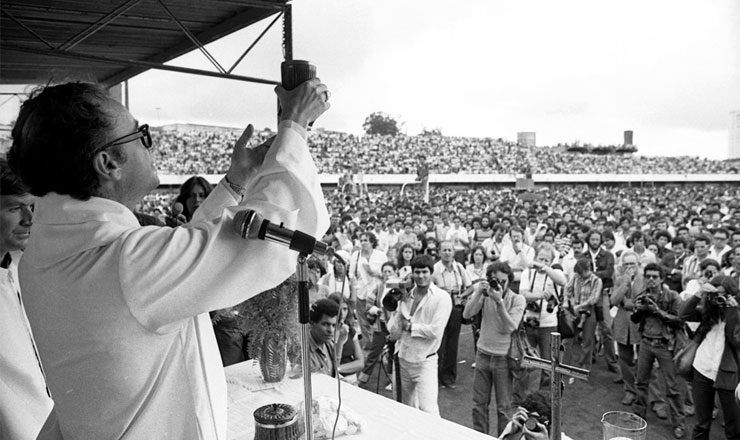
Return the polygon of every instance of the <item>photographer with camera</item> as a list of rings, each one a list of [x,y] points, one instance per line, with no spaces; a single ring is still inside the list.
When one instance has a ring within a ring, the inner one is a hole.
[[[548,430],[550,426],[551,408],[550,396],[540,392],[534,392],[527,395],[519,404],[518,408],[500,436],[498,440],[550,440],[550,436]],[[571,440],[571,438],[561,432],[561,440]]]
[[[462,264],[455,260],[454,244],[450,241],[442,241],[440,245],[441,260],[435,263],[432,278],[435,285],[448,293],[453,307],[445,328],[439,351],[439,382],[442,387],[456,389],[457,369],[457,361],[459,338],[462,321],[462,314],[465,303],[472,292],[470,279],[468,273]]]
[[[429,237],[426,242],[426,245],[422,254],[432,257],[435,262],[439,259],[439,254],[438,243],[436,239],[437,238]]]
[[[557,308],[560,301],[558,297],[558,289],[563,287],[567,280],[559,265],[550,266],[558,253],[550,243],[541,243],[537,248],[536,258],[531,267],[523,270],[520,287],[520,293],[527,302],[525,314],[525,329],[530,345],[538,348],[542,358],[549,359],[551,347],[551,332],[556,332],[558,323]],[[519,380],[515,381],[515,396],[523,396],[528,392],[532,392],[549,387],[549,374],[538,369],[524,370],[520,373]]]
[[[669,402],[670,414],[674,429],[674,438],[683,438],[685,434],[684,405],[677,378],[673,357],[676,340],[676,332],[685,325],[678,315],[681,300],[678,294],[663,285],[664,275],[662,267],[655,263],[648,263],[644,269],[645,291],[640,293],[634,300],[634,312],[630,318],[632,322],[639,324],[639,333],[641,337],[635,382],[637,397],[633,405],[633,412],[644,419],[646,414],[648,387],[654,361],[657,359],[660,367],[658,373],[664,376],[666,387],[666,398]]]
[[[617,342],[619,364],[621,375],[618,379],[622,382],[625,394],[622,400],[622,404],[631,405],[636,398],[637,393],[635,387],[634,367],[635,352],[634,347],[640,343],[639,326],[630,319],[635,308],[634,301],[638,294],[644,291],[644,279],[639,264],[638,256],[632,250],[625,250],[621,257],[621,262],[616,279],[615,286],[610,295],[610,302],[612,306],[617,307],[617,313],[613,321],[613,329],[614,337]]]
[[[356,313],[360,324],[361,334],[361,344],[365,350],[370,343],[372,338],[372,326],[368,320],[365,304],[366,298],[372,294],[381,282],[382,276],[381,272],[382,266],[387,260],[386,255],[381,251],[377,249],[378,241],[375,235],[371,232],[364,232],[360,234],[360,248],[351,254],[349,264],[350,270],[350,274],[356,282]]]
[[[726,439],[740,439],[740,410],[734,394],[739,382],[740,365],[738,361],[738,352],[740,348],[740,312],[738,308],[738,283],[730,277],[720,275],[712,278],[710,282],[702,284],[699,290],[686,300],[679,312],[680,319],[701,322],[693,339],[699,343],[692,367],[692,394],[694,398],[697,418],[693,433],[695,439],[709,439],[715,395],[719,396],[719,401],[722,408]]]
[[[565,286],[563,293],[563,307],[569,307],[579,318],[578,329],[581,338],[575,337],[564,340],[566,350],[564,362],[573,365],[573,349],[575,344],[581,343],[581,355],[574,365],[590,370],[595,342],[596,317],[594,313],[594,307],[599,304],[602,287],[602,280],[592,272],[590,259],[580,257],[576,262],[574,268],[574,275]]]
[[[477,344],[473,390],[473,398],[474,406],[472,411],[473,429],[489,434],[489,408],[493,394],[497,413],[497,432],[502,432],[511,414],[511,392],[513,375],[508,365],[507,356],[511,343],[512,332],[517,329],[524,313],[525,299],[508,288],[514,276],[512,270],[506,263],[494,262],[486,269],[486,281],[475,284],[472,296],[464,308],[463,317],[469,319],[482,310],[481,332]]]
[[[384,262],[381,269],[383,279],[383,283],[377,287],[374,295],[366,300],[366,306],[368,318],[373,330],[372,339],[367,349],[367,354],[364,368],[358,376],[358,380],[361,386],[366,384],[373,372],[375,365],[382,355],[389,333],[387,327],[388,311],[384,309],[383,304],[384,297],[395,287],[388,286],[388,282],[397,276],[395,265],[391,262]]]
[[[428,255],[419,255],[412,262],[412,278],[416,286],[409,291],[403,293],[395,313],[391,315],[388,324],[391,339],[397,341],[400,370],[403,403],[429,413],[439,416],[437,374],[438,358],[437,354],[452,307],[449,295],[431,282],[434,269],[434,261]]]
[[[601,232],[595,229],[591,229],[588,233],[586,237],[588,248],[584,256],[588,257],[592,264],[591,268],[595,275],[601,279],[602,283],[602,290],[600,298],[594,309],[601,345],[607,365],[609,371],[615,373],[619,372],[617,364],[616,354],[614,351],[612,328],[612,318],[610,314],[610,295],[613,284],[614,269],[615,263],[614,255],[602,248],[603,241],[603,236]]]
[[[698,278],[690,280],[686,285],[685,289],[680,294],[681,298],[684,302],[691,298],[700,291],[702,286],[709,283],[716,275],[720,274],[720,263],[713,259],[708,258],[699,263],[700,271],[700,275]],[[699,326],[699,321],[688,320],[687,325],[692,332],[695,332]]]

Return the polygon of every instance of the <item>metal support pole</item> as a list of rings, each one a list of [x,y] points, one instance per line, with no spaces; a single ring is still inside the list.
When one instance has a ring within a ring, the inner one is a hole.
[[[284,60],[289,61],[293,61],[292,26],[292,7],[290,4],[286,4],[283,19],[283,52]]]
[[[561,436],[561,403],[562,395],[561,374],[558,370],[560,359],[560,352],[561,336],[559,332],[552,332],[551,335],[551,420],[551,440],[560,440]]]
[[[310,310],[309,297],[307,255],[303,253],[298,255],[297,264],[298,293],[299,297],[299,321],[301,325],[301,348],[302,358],[301,362],[304,382],[304,418],[305,440],[313,440],[312,419],[311,415],[312,403],[311,369],[310,354],[310,342],[309,344],[310,330],[309,318]]]

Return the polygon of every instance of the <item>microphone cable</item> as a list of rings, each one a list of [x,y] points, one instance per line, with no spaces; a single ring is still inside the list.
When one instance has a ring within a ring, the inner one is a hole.
[[[342,407],[341,382],[339,368],[341,361],[343,346],[339,348],[339,355],[335,354],[336,372],[337,392],[338,404],[334,424],[332,430],[331,440],[334,440],[336,429],[340,415],[341,405]],[[344,261],[345,269],[345,274],[342,283],[342,287],[340,291],[339,316],[341,316],[342,305],[345,302],[344,297],[344,291],[347,279],[349,276],[349,269]],[[336,331],[334,344],[336,349],[336,345],[339,333]],[[351,311],[348,306],[348,316]],[[335,255],[336,259],[340,257]]]

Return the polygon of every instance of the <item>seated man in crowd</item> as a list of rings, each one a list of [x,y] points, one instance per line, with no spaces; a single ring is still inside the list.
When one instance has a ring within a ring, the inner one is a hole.
[[[318,300],[311,305],[309,317],[310,327],[310,336],[309,340],[310,350],[311,371],[323,373],[333,377],[337,375],[337,358],[334,337],[336,330],[339,311],[339,304],[334,300],[327,298],[323,298]]]

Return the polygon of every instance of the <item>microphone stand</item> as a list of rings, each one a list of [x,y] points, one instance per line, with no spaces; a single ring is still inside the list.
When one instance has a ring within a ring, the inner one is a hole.
[[[302,252],[298,254],[297,263],[298,294],[299,300],[299,321],[301,325],[301,337],[302,367],[304,383],[304,418],[305,440],[313,440],[312,419],[311,408],[312,410],[312,398],[311,375],[310,348],[309,336],[310,338],[309,310],[310,306],[309,301],[307,254]]]

